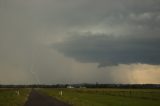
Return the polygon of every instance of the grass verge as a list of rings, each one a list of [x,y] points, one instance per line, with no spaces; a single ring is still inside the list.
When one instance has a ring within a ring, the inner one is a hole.
[[[48,95],[56,98],[63,101],[73,105],[74,106],[144,106],[142,105],[149,106],[159,106],[160,104],[160,90],[146,89],[109,89],[39,89],[39,91]],[[61,90],[63,91],[63,95],[61,96],[60,97],[59,93]]]
[[[30,89],[0,89],[0,106],[23,106],[27,99],[29,95]]]

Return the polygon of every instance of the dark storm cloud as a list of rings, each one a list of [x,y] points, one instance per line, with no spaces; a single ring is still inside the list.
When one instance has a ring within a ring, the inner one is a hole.
[[[136,1],[130,0],[131,1],[122,0],[119,2],[102,0],[103,1],[94,3],[95,1],[91,4],[87,4],[79,11],[87,10],[84,12],[77,12],[78,16],[79,16],[79,20],[75,20],[80,23],[81,23],[79,29],[70,37],[59,43],[53,45],[56,49],[65,55],[73,58],[79,61],[84,62],[88,62],[99,63],[99,68],[107,65],[128,64],[136,63],[153,64],[160,64],[159,56],[160,52],[160,42],[159,44],[160,36],[159,38],[160,30],[159,32],[160,26],[160,6],[159,8],[160,2],[157,0],[151,0],[135,2]],[[77,19],[75,15],[71,18]],[[85,13],[89,13],[89,15],[85,15]],[[70,23],[75,22],[71,20]],[[82,15],[78,13],[83,13]],[[83,26],[84,24],[84,28],[82,28]],[[91,22],[92,24],[88,23]],[[74,11],[77,9],[73,10]]]
[[[100,34],[102,35],[78,36],[73,36],[67,40],[62,43],[61,43],[54,45],[54,47],[65,55],[76,59],[77,60],[81,62],[92,62],[99,63],[99,67],[105,66],[108,65],[127,64],[135,63],[154,64],[160,64],[160,58],[159,60],[160,54],[160,37],[158,36],[152,36],[154,37],[146,36],[136,36],[132,35],[124,36],[117,36],[109,35],[111,36]]]
[[[84,82],[113,82],[116,77],[120,76],[121,71],[114,73],[115,77],[112,76],[111,73],[104,70],[131,70],[132,65],[125,65],[125,67],[119,65],[112,69],[107,67],[99,69],[97,67],[97,62],[101,66],[120,64],[125,64],[141,62],[151,64],[159,64],[159,46],[160,22],[160,0],[0,0],[0,74],[0,83],[16,84],[21,83],[37,83],[34,73],[35,73],[39,76],[41,83],[64,83],[77,81]],[[122,78],[117,78],[118,81],[125,82],[128,73],[124,79],[124,73],[122,73]],[[143,65],[140,64],[139,66],[135,65],[136,69],[142,70]],[[55,49],[48,47],[53,44]],[[151,78],[155,78],[154,73]],[[79,60],[77,62],[73,59]],[[98,71],[96,70],[103,70],[105,71]],[[131,68],[125,68],[131,66]]]

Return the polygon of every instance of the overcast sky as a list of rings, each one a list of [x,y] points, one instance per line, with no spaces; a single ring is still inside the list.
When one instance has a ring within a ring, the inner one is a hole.
[[[32,84],[36,83],[46,84],[69,83],[130,83],[159,83],[160,85],[160,8],[160,0],[0,0],[0,84]]]

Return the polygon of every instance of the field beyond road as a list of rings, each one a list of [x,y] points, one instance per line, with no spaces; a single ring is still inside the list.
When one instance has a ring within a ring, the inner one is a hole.
[[[68,103],[74,106],[159,106],[160,104],[160,90],[156,89],[85,89],[53,89],[47,88],[49,89],[39,89],[38,91],[42,93],[44,93],[48,95],[56,98],[60,100]],[[63,92],[62,96],[58,93]]]

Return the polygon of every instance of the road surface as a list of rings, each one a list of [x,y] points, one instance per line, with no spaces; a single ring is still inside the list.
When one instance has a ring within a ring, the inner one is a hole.
[[[69,105],[63,102],[49,96],[41,94],[35,90],[32,90],[27,101],[24,106],[72,106],[70,105]]]

